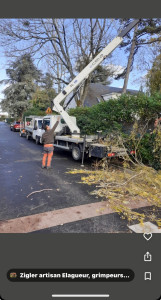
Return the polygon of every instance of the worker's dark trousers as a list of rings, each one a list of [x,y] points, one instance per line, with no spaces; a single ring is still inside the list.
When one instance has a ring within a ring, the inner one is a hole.
[[[45,167],[45,166],[49,167],[51,166],[51,162],[53,154],[53,152],[54,148],[52,144],[45,144],[44,147],[44,152],[42,162],[42,166]],[[46,165],[46,161],[47,159],[47,163]]]

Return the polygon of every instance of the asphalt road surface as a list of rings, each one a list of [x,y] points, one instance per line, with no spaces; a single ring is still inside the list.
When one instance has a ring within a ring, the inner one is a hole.
[[[73,175],[66,172],[72,169],[81,169],[81,163],[73,160],[70,153],[60,150],[55,149],[52,164],[52,170],[41,169],[41,164],[43,149],[42,145],[36,145],[34,141],[19,136],[19,133],[10,131],[9,125],[0,121],[0,232],[29,232],[66,233],[80,233],[131,232],[127,226],[126,220],[122,220],[118,214],[110,211],[105,205],[101,198],[96,197],[90,194],[94,187],[80,183],[81,175],[79,174]],[[91,161],[86,161],[84,167],[90,168]],[[148,207],[144,209],[152,209]],[[140,207],[139,211],[143,210]]]

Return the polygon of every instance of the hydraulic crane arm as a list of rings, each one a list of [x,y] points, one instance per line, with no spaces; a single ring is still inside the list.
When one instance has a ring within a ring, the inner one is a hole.
[[[78,134],[80,133],[80,129],[73,123],[70,117],[60,104],[76,87],[78,87],[85,78],[88,78],[89,74],[96,69],[99,64],[119,45],[123,42],[123,37],[141,20],[135,20],[129,24],[124,30],[107,45],[90,63],[72,80],[65,88],[61,93],[59,93],[53,101],[54,105],[53,110],[59,112],[63,118],[73,134]]]

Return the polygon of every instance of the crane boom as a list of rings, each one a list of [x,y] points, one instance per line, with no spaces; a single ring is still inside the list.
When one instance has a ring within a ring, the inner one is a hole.
[[[101,62],[119,45],[123,42],[123,38],[140,20],[137,19],[132,22],[116,37],[92,60],[72,81],[66,86],[64,90],[57,95],[53,101],[54,107],[53,105],[53,110],[60,113],[61,115],[73,134],[75,135],[75,134],[79,135],[80,134],[80,130],[77,125],[73,123],[70,117],[60,104],[74,89],[80,85],[82,81],[86,79],[92,71],[94,71]]]

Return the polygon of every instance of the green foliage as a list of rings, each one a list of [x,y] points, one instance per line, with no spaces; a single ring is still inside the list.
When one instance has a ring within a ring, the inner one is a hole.
[[[153,155],[152,155],[154,141],[154,137],[153,133],[152,135],[148,133],[146,134],[145,134],[140,143],[139,147],[139,151],[141,155],[141,156],[143,159],[143,163],[150,163],[151,166],[152,164],[152,162],[153,158],[152,160]]]
[[[32,98],[32,102],[33,108],[38,108],[39,110],[43,110],[47,109],[50,105],[50,102],[49,97],[46,90],[42,90],[42,89],[38,87],[34,94],[33,94]]]
[[[35,91],[32,95],[32,101],[31,101],[33,108],[36,108],[42,111],[46,110],[47,108],[51,106],[51,100],[52,100],[56,97],[56,93],[54,89],[52,88],[53,84],[53,80],[50,74],[48,73],[46,73],[45,76],[42,77],[41,82],[41,86],[37,86]]]
[[[37,116],[45,116],[46,114],[45,110],[40,110],[40,108],[35,107],[31,107],[33,108],[26,110],[28,111],[25,111],[23,115],[23,119],[25,119],[26,116],[34,115]]]
[[[15,121],[15,118],[9,117],[7,118],[6,119],[7,123],[9,124]]]
[[[6,118],[6,116],[5,115],[1,115],[0,117],[0,121],[4,121]]]
[[[47,91],[51,89],[52,89],[53,85],[53,81],[52,76],[48,73],[46,73],[44,77],[43,77],[41,81],[43,85],[43,86]]]
[[[0,83],[8,83],[9,85],[4,91],[5,98],[1,102],[1,106],[3,110],[16,117],[21,118],[26,111],[35,111],[40,112],[39,115],[44,114],[46,109],[51,106],[51,100],[55,98],[56,94],[55,90],[52,88],[53,82],[51,75],[47,72],[44,77],[42,74],[35,66],[30,55],[26,54],[19,57],[16,61],[11,64],[9,69],[5,70],[9,78],[8,80],[4,80]],[[37,85],[41,82],[41,86]]]
[[[72,116],[75,116],[77,120],[77,124],[80,129],[83,135],[84,134],[89,134],[94,130],[91,127],[91,122],[90,111],[91,109],[87,107],[76,107],[75,109],[71,109],[67,112]]]
[[[36,108],[39,108],[41,110],[45,110],[49,107],[51,106],[51,100],[55,98],[56,94],[55,90],[53,89],[48,90],[40,88],[41,87],[38,87],[35,92],[32,96],[32,106]]]
[[[152,134],[146,133],[141,140],[138,150],[138,154],[140,154],[142,161],[145,164],[147,164],[157,170],[161,169],[161,130],[154,130],[154,131]]]
[[[96,133],[97,130],[102,130],[103,132],[107,132],[112,130],[116,130],[123,131],[123,128],[128,124],[133,124],[138,118],[140,123],[144,123],[148,120],[155,119],[161,111],[161,95],[157,94],[150,97],[140,92],[137,96],[133,96],[124,94],[120,98],[116,99],[110,99],[109,101],[100,103],[91,107],[86,107],[82,108],[78,107],[74,109],[69,109],[69,114],[76,117],[78,126],[83,134],[91,134]]]
[[[161,92],[161,54],[159,55],[158,55],[153,63],[152,67],[149,71],[147,75],[147,85],[151,94],[152,94],[156,92]]]
[[[91,107],[77,108],[69,110],[70,115],[75,116],[77,120],[77,124],[80,129],[82,134],[95,134],[97,130],[102,130],[102,132],[108,134],[115,131],[119,132],[125,142],[125,146],[129,149],[136,150],[137,158],[143,162],[156,169],[161,169],[161,130],[156,128],[151,134],[147,132],[149,122],[153,127],[155,119],[156,119],[161,111],[161,95],[157,94],[150,96],[141,93],[136,96],[127,95],[123,95],[118,99],[112,99],[106,102],[102,102]]]
[[[24,54],[16,59],[13,63],[10,64],[10,68],[6,69],[6,74],[7,74],[9,78],[9,82],[13,84],[18,82],[21,83],[31,84],[33,82],[33,78],[35,80],[39,80],[41,75],[41,73],[35,66],[30,55],[31,54]]]
[[[4,109],[11,114],[12,114],[16,117],[22,117],[24,111],[28,109],[31,105],[32,104],[28,101],[32,98],[32,94],[35,90],[36,83],[39,79],[41,74],[39,70],[34,66],[31,56],[29,54],[25,54],[17,58],[14,62],[10,64],[10,68],[6,70],[6,72],[9,78],[8,80],[4,80],[2,81],[9,84],[5,90],[4,91],[5,99],[2,100],[1,105],[3,109]]]
[[[108,85],[111,83],[110,76],[113,74],[109,72],[111,71],[105,67],[104,67],[101,65],[99,65],[93,72],[91,76],[91,83],[99,83],[97,82],[104,84],[104,85]]]
[[[53,89],[53,82],[54,84],[53,80],[52,75],[48,73],[46,73],[44,77],[43,75],[42,81],[41,79],[43,91],[45,91],[47,95],[47,97],[49,101],[49,103],[55,98],[57,94],[56,93],[55,89]]]

